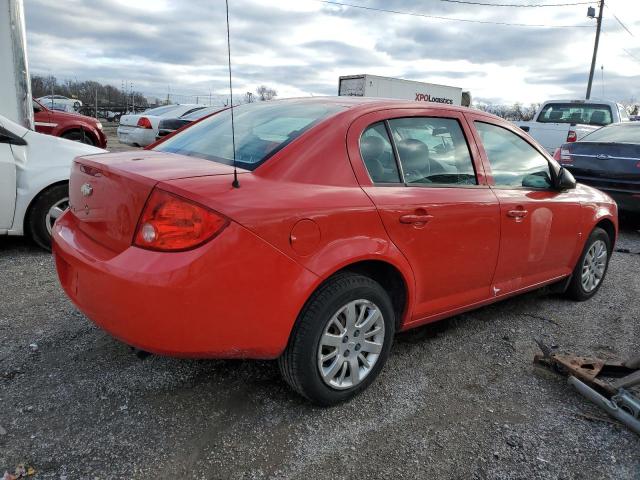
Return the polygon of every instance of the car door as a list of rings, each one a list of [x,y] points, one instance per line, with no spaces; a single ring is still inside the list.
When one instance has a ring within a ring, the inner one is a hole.
[[[492,288],[497,296],[571,274],[575,253],[580,234],[580,203],[572,191],[560,191],[553,186],[555,174],[550,159],[524,137],[516,128],[505,122],[496,123],[493,119],[473,114],[467,114],[473,125],[489,182],[500,203],[501,242],[499,259]]]
[[[40,133],[51,134],[56,124],[52,122],[51,116],[51,112],[47,109],[42,107],[37,101],[33,101],[34,117],[34,122],[35,130]]]
[[[12,134],[0,123],[0,229],[7,229],[12,227],[13,221],[16,197],[16,165],[10,143],[13,138]]]
[[[369,114],[359,118],[349,129],[348,141],[350,156],[355,159],[354,168],[364,190],[376,206],[389,237],[410,262],[414,273],[416,293],[411,322],[415,322],[487,299],[499,252],[499,207],[496,197],[486,184],[477,150],[469,136],[468,126],[460,113],[439,109],[400,109]]]

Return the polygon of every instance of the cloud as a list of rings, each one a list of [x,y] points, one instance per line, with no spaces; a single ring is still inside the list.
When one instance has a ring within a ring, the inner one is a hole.
[[[276,88],[281,96],[335,94],[339,75],[369,73],[460,86],[470,90],[476,98],[529,102],[558,96],[583,97],[593,41],[593,28],[558,29],[513,27],[447,21],[331,5],[313,0],[285,0],[267,3],[256,0],[230,0],[231,32],[234,84],[239,91],[253,90],[262,83]],[[60,2],[25,0],[29,62],[32,73],[52,74],[61,79],[95,80],[119,86],[122,81],[132,82],[138,91],[163,96],[169,89],[176,93],[205,95],[210,92],[227,94],[226,15],[221,1],[201,0],[182,2],[175,0],[68,0]],[[582,5],[563,8],[496,8],[414,0],[354,0],[350,3],[419,14],[512,23],[591,25]],[[598,62],[605,65],[605,93],[620,100],[640,95],[640,40],[634,40],[611,19],[607,19]],[[632,31],[640,32],[640,5],[626,5],[625,22]],[[600,79],[595,79],[594,92],[600,88]],[[622,8],[612,1],[611,9]]]

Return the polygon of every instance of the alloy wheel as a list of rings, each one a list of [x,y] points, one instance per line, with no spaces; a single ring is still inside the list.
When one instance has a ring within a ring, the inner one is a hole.
[[[378,360],[383,348],[385,333],[384,319],[380,308],[370,301],[363,299],[358,299],[343,305],[328,321],[320,339],[317,356],[317,363],[320,374],[324,382],[332,388],[340,390],[352,388],[361,383],[369,374]]]
[[[65,210],[69,208],[69,197],[64,197],[53,204],[48,211],[45,220],[46,227],[49,234],[51,236],[53,226],[57,218],[63,214]]]
[[[588,293],[594,290],[601,282],[605,272],[608,257],[607,246],[603,240],[596,240],[590,247],[585,256],[582,264],[581,283],[584,290]]]

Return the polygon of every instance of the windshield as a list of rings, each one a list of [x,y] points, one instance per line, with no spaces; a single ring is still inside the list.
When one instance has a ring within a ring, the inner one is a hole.
[[[564,123],[596,125],[604,126],[612,123],[611,109],[608,105],[600,104],[564,103],[548,103],[543,108],[538,117],[537,121],[543,123]]]
[[[600,142],[623,143],[640,144],[640,124],[630,123],[625,123],[623,124],[617,124],[601,128],[587,135],[580,140],[582,142]]]
[[[168,105],[166,106],[158,107],[150,109],[145,110],[143,113],[146,115],[154,115],[158,116],[162,114],[170,111],[175,109],[180,105]]]
[[[216,106],[218,107],[210,107],[199,109],[195,111],[185,114],[179,117],[181,119],[190,121],[194,121],[216,112],[224,108],[225,107]]]
[[[239,167],[252,170],[314,125],[333,114],[344,109],[342,106],[312,103],[266,102],[241,105],[234,108],[236,160]],[[198,123],[155,147],[154,150],[197,157],[229,165],[233,165],[233,148],[230,109],[226,109]]]

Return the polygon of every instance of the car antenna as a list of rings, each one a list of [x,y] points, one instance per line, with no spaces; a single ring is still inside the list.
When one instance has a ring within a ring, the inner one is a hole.
[[[229,14],[229,7],[228,0],[225,0],[226,10],[227,45],[228,49],[228,64],[229,78],[230,100],[231,121],[232,137],[233,159],[233,180],[232,185],[235,189],[240,187],[237,173],[236,156],[235,135],[233,103],[232,80],[231,60],[230,41]]]

